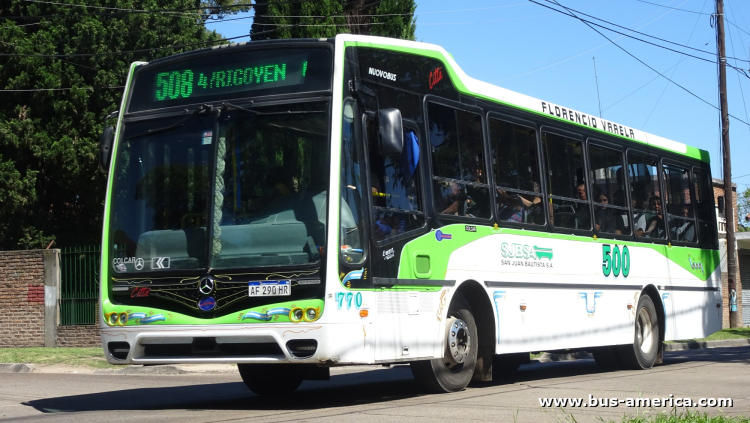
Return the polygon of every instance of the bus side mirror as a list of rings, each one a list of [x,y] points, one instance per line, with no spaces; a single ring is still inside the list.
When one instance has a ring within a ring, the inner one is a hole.
[[[115,135],[114,127],[108,125],[104,130],[101,136],[100,141],[99,168],[100,172],[104,174],[108,173],[111,158],[112,150],[112,146],[114,139],[114,133]]]
[[[725,212],[725,197],[723,196],[718,196],[717,199],[718,205],[718,209],[719,213],[724,214]]]
[[[393,108],[389,109],[383,109],[378,111],[379,136],[379,150],[381,156],[387,156],[400,155],[403,150],[403,130],[401,113],[399,109]]]

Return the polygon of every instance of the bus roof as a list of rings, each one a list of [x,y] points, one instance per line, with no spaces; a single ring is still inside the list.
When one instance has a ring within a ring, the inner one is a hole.
[[[597,131],[682,155],[705,162],[710,162],[710,157],[707,151],[623,125],[546,101],[541,100],[478,80],[467,75],[444,48],[433,44],[390,38],[344,34],[336,35],[336,48],[349,46],[368,47],[425,56],[441,61],[457,90],[463,94],[525,110],[532,113],[560,121],[568,125],[580,126]]]

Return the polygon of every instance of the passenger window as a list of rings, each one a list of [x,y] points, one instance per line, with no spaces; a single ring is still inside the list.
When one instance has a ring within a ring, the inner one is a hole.
[[[433,184],[435,208],[439,214],[486,218],[490,218],[489,185],[486,176],[486,169],[484,157],[482,129],[482,120],[480,115],[429,102],[428,107],[428,121],[433,169]]]
[[[582,141],[559,135],[548,133],[542,133],[543,148],[548,171],[547,180],[549,191],[549,208],[552,225],[559,228],[586,230],[591,230],[591,221],[588,191],[585,176]]]
[[[540,225],[545,225],[545,219],[543,205],[543,195],[540,188],[540,180],[538,160],[538,153],[535,129],[495,119],[490,119],[489,124],[493,167],[496,187],[495,194],[497,201],[497,220],[512,223]]]
[[[697,232],[695,218],[692,201],[689,173],[687,169],[669,164],[665,164],[663,168],[666,192],[666,207],[668,218],[668,225],[671,241],[697,243]]]
[[[627,201],[623,162],[623,156],[621,152],[615,150],[594,145],[589,146],[590,173],[589,178],[592,183],[593,194],[592,199],[594,206],[594,219],[595,227],[598,232],[614,234],[622,234],[627,235],[631,234],[631,226]]]
[[[367,119],[367,135],[369,147],[371,194],[373,198],[373,209],[372,236],[377,241],[383,241],[424,226],[425,218],[421,202],[419,173],[421,144],[416,130],[405,125],[403,136],[403,149],[401,155],[381,156],[378,147],[376,121]]]
[[[662,212],[662,207],[656,161],[650,158],[636,154],[628,154],[628,171],[631,193],[633,227],[637,237],[646,238],[666,239],[666,229]]]
[[[693,179],[695,199],[694,203],[696,213],[698,232],[698,240],[702,247],[715,248],[717,240],[715,217],[715,207],[713,199],[713,192],[710,178],[705,171],[694,169],[693,174]]]

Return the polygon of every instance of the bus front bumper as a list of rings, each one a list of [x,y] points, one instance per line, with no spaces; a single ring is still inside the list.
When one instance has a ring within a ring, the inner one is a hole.
[[[338,324],[313,322],[301,324],[220,325],[214,326],[102,327],[101,338],[106,360],[112,364],[140,364],[144,365],[161,364],[218,363],[312,363],[324,365],[351,364],[373,364],[372,334],[368,337],[371,324]]]

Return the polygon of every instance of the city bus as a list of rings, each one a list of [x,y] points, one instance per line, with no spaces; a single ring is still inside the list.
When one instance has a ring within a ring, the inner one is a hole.
[[[249,390],[262,395],[291,394],[305,380],[327,380],[334,366],[409,364],[417,382],[429,392],[456,392],[473,382],[502,378],[529,361],[529,352],[570,350],[587,351],[605,368],[648,369],[662,360],[662,341],[704,337],[720,328],[722,316],[720,265],[709,155],[705,151],[557,104],[536,99],[470,78],[443,48],[430,44],[371,36],[339,35],[332,39],[278,40],[223,45],[132,64],[115,125],[105,129],[101,141],[101,166],[108,174],[103,233],[100,304],[101,339],[106,357],[111,364],[234,363]]]

